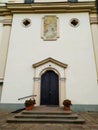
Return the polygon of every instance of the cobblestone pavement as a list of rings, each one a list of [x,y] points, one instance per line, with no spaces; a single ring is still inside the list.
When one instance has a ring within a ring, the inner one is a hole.
[[[57,123],[53,124],[47,123],[43,124],[39,123],[41,124],[35,123],[7,123],[6,120],[8,117],[13,116],[14,113],[9,112],[11,111],[6,111],[0,110],[0,130],[98,130],[98,112],[83,112],[78,114],[87,121],[86,122],[85,124],[68,124],[60,123],[62,124]]]

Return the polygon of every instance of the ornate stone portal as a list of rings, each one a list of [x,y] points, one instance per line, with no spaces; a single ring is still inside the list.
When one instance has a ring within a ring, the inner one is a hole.
[[[51,70],[55,72],[59,77],[59,106],[63,106],[62,105],[63,100],[66,98],[66,85],[65,80],[66,82],[65,69],[67,68],[67,64],[65,64],[51,58],[48,58],[44,60],[35,64],[33,64],[33,67],[35,71],[34,82],[34,90],[33,94],[38,96],[34,97],[36,98],[36,102],[37,104],[35,105],[39,106],[40,105],[41,89],[41,78],[42,74],[49,70]]]

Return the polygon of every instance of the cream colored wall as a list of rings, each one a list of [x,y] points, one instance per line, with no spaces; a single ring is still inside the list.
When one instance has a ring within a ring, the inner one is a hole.
[[[8,0],[9,3],[24,3],[24,0]]]
[[[93,39],[94,50],[95,54],[96,67],[97,75],[97,81],[98,79],[98,35],[97,37],[98,33],[98,24],[92,24],[91,26]]]
[[[1,48],[1,42],[3,29],[3,17],[0,17],[0,48]],[[0,77],[0,101],[1,99],[2,87],[2,77]],[[0,63],[1,65],[1,61]],[[0,49],[0,50],[1,50],[1,49]]]
[[[25,96],[27,96],[33,94],[34,82],[33,77],[34,79],[34,69],[32,68],[32,64],[33,64],[49,57],[51,57],[57,60],[66,64],[68,64],[68,69],[67,67],[65,76],[66,80],[66,98],[67,98],[71,99],[74,104],[98,104],[98,94],[97,79],[95,63],[93,48],[91,32],[91,30],[89,22],[89,14],[87,13],[68,13],[64,14],[47,14],[48,15],[56,15],[59,19],[59,29],[60,37],[55,41],[43,41],[43,39],[41,39],[41,33],[42,19],[46,14],[16,14],[13,16],[12,31],[11,30],[10,44],[7,62],[5,77],[1,102],[4,103],[20,103],[25,101],[18,101],[18,98]],[[79,19],[80,23],[78,27],[76,28],[70,26],[70,21],[73,17]],[[30,27],[26,28],[22,26],[22,22],[25,18],[29,18],[32,22]]]
[[[2,29],[1,46],[0,44],[0,64],[1,62],[0,67],[0,77],[3,81],[4,77],[6,64],[8,49],[9,45],[9,41],[11,28],[11,21],[12,17],[8,15],[7,17],[6,15],[2,21],[3,26]]]
[[[11,24],[11,16],[6,16],[4,17],[0,17],[0,100],[1,98],[2,90],[4,78],[6,63],[8,51],[9,41],[10,36]]]
[[[9,1],[7,0],[0,0],[0,3],[7,3]]]
[[[3,18],[4,17],[0,17],[0,46],[1,44],[2,35],[3,25],[3,20],[2,22]]]
[[[0,17],[0,52],[1,52],[2,48],[2,41],[3,29],[3,17]],[[0,82],[2,82],[2,76],[0,74]],[[0,62],[1,64],[1,60]],[[1,74],[1,70],[0,72]],[[1,54],[1,53],[0,53],[0,54]]]

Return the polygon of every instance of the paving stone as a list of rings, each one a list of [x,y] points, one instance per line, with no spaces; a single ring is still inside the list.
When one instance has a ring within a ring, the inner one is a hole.
[[[43,130],[64,130],[64,129],[63,125],[57,125],[59,124],[55,125],[45,125]]]
[[[44,126],[44,124],[34,124],[31,126],[32,127],[28,129],[30,130],[43,130]]]
[[[63,130],[70,130],[70,128],[63,128]]]
[[[70,130],[85,130],[82,128],[70,128]]]
[[[98,130],[98,125],[91,125],[93,126],[89,125],[89,128],[92,129],[97,129]]]
[[[89,129],[92,130],[98,130],[98,128],[94,129],[94,128]]]
[[[70,130],[83,130],[83,126],[81,125],[70,125]]]

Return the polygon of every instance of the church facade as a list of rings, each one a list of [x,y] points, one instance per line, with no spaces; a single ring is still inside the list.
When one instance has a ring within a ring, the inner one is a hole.
[[[38,0],[32,1],[14,0],[4,1],[6,0],[1,0],[0,7],[0,100],[1,104],[23,104],[26,99],[18,100],[27,96],[33,95],[36,100],[36,106],[45,105],[51,105],[62,106],[63,99],[70,99],[73,105],[82,105],[86,106],[89,105],[94,106],[94,105],[98,106],[98,42],[98,25],[96,9],[95,2],[94,0],[80,0],[76,1],[58,0]]]

